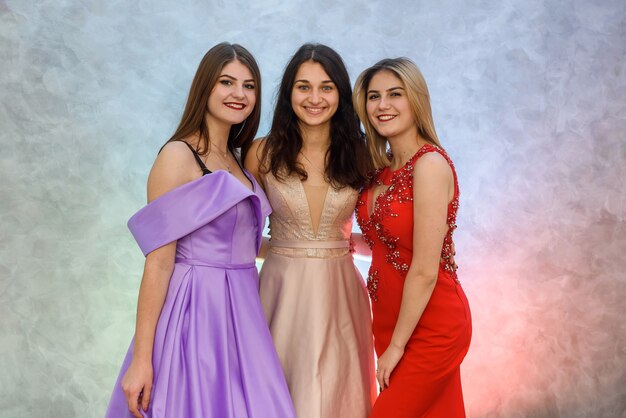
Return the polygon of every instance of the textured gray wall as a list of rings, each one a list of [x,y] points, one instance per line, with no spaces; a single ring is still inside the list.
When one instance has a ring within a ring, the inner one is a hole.
[[[626,330],[624,325],[626,290],[626,168],[626,3],[622,0],[591,1],[519,0],[347,2],[266,0],[250,5],[246,1],[151,0],[0,0],[0,417],[102,417],[132,331],[142,258],[125,226],[126,219],[145,203],[145,179],[156,152],[176,126],[196,64],[208,48],[223,39],[244,44],[257,56],[264,75],[264,119],[260,134],[267,130],[274,90],[288,56],[304,41],[320,41],[335,47],[344,57],[353,76],[382,57],[407,55],[420,65],[430,85],[436,122],[442,141],[458,165],[462,195],[457,248],[461,277],[474,313],[474,341],[463,370],[467,410],[471,417],[621,417],[626,415]]]

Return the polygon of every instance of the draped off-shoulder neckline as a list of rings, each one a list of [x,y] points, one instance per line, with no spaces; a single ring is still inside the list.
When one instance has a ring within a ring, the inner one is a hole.
[[[258,190],[259,186],[253,176],[246,170],[244,173],[249,179],[253,189],[249,188],[237,178],[237,177],[225,170],[220,169],[203,175],[193,180],[189,181],[169,190],[146,204],[151,205],[152,203],[160,200],[173,193],[203,182],[209,181],[208,179],[213,179],[220,176],[225,176],[238,184],[250,193],[255,195],[258,194]]]

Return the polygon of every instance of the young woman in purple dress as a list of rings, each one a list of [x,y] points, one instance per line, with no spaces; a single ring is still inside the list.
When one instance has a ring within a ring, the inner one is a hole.
[[[271,210],[265,195],[253,178],[242,167],[235,150],[249,145],[259,125],[261,88],[258,66],[250,53],[240,45],[223,43],[210,49],[202,60],[196,73],[179,127],[158,155],[148,178],[148,204],[130,219],[129,227],[146,258],[138,302],[135,335],[123,364],[106,414],[107,418],[142,417],[229,418],[294,417],[293,407],[258,297],[258,278],[255,262],[265,218]]]

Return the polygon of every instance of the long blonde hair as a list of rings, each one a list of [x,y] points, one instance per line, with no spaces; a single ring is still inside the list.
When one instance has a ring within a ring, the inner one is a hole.
[[[434,145],[441,147],[434,125],[430,103],[430,95],[424,78],[417,65],[407,58],[401,57],[392,59],[384,59],[363,71],[358,78],[355,85],[353,96],[354,107],[364,127],[368,146],[374,167],[379,168],[389,166],[391,162],[387,154],[387,138],[379,134],[374,128],[367,115],[367,91],[373,76],[382,71],[389,71],[399,79],[402,83],[412,110],[418,133],[421,138]]]

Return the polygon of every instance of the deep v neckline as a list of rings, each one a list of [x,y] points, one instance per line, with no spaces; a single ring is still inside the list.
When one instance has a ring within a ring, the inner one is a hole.
[[[298,182],[299,186],[298,187],[301,194],[302,200],[302,205],[306,207],[306,211],[308,220],[309,230],[313,238],[317,239],[319,236],[321,228],[324,222],[324,216],[326,212],[328,202],[331,191],[332,186],[328,184],[326,191],[324,195],[324,200],[317,227],[317,230],[314,230],[313,218],[311,208],[304,185],[302,181],[298,176],[294,176],[294,180]]]
[[[387,194],[394,184],[396,180],[396,176],[403,170],[405,169],[410,160],[397,170],[391,171],[386,167],[376,174],[374,182],[374,186],[369,189],[366,203],[367,221],[371,220],[376,213],[379,207],[379,202],[382,197]],[[387,186],[375,197],[374,196],[375,187],[379,185]],[[382,176],[389,177],[388,184],[382,179]],[[386,172],[387,171],[390,173],[385,176]],[[379,182],[380,180],[380,184],[376,184]]]
[[[367,219],[369,222],[376,213],[379,206],[379,201],[383,195],[387,194],[396,181],[397,176],[409,166],[416,158],[422,149],[429,144],[424,144],[400,167],[397,169],[392,171],[387,167],[382,168],[374,177],[374,183],[380,181],[380,184],[387,186],[379,195],[374,198],[374,191],[376,184],[371,188],[370,187],[366,202]],[[381,179],[385,174],[386,170],[389,174],[386,175],[389,177],[389,184],[387,184]],[[370,210],[370,204],[371,206],[371,213]]]
[[[379,205],[378,204],[379,199],[388,191],[392,184],[386,186],[375,198],[374,195],[375,187],[372,187],[369,191],[369,196],[367,196],[367,202],[366,209],[369,221],[374,215]]]

